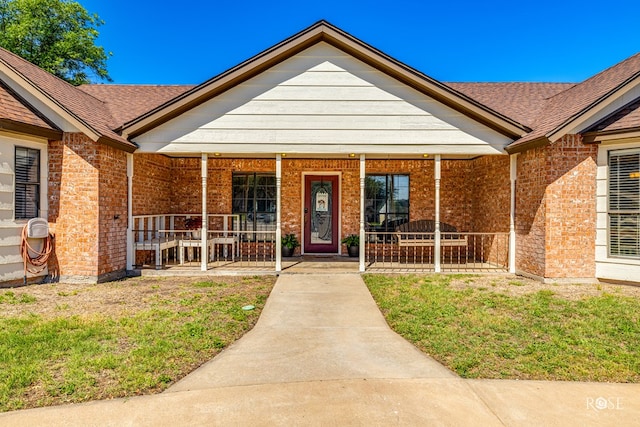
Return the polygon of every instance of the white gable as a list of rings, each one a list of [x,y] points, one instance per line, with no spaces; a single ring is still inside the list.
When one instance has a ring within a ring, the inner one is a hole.
[[[510,139],[411,88],[325,43],[319,43],[215,98],[135,138],[142,152],[156,152],[178,154],[212,152],[245,154],[276,153],[328,154],[333,153],[402,154],[458,154],[473,155],[502,153]]]

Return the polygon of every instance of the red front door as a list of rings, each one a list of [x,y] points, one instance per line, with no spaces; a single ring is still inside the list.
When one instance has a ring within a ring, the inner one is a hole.
[[[338,208],[338,200],[339,188],[337,175],[324,176],[306,175],[305,180],[304,228],[304,253],[337,253],[339,245],[338,236],[339,223]]]

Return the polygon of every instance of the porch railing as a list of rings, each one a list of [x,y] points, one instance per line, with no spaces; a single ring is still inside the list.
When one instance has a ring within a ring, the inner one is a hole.
[[[170,265],[200,266],[202,253],[202,229],[184,229],[190,218],[200,219],[199,215],[177,214],[169,215],[149,215],[135,216],[132,233],[134,265],[139,267],[144,265],[153,266],[157,269]],[[209,268],[231,267],[235,268],[248,267],[275,267],[275,231],[239,231],[239,215],[213,214],[208,216],[209,229],[207,234],[208,264]]]
[[[508,271],[509,249],[509,233],[493,233],[458,232],[454,233],[441,233],[440,248],[440,266],[442,272],[457,272]],[[365,263],[368,270],[380,270],[435,271],[435,233],[405,232],[366,232],[365,251]]]

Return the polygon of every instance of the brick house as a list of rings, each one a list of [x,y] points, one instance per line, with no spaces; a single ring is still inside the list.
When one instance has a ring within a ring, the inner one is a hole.
[[[95,282],[117,278],[136,268],[227,270],[285,270],[291,259],[281,257],[280,237],[293,232],[302,243],[294,254],[346,254],[342,238],[355,233],[359,238],[359,270],[444,271],[507,271],[547,280],[597,280],[640,282],[640,54],[632,57],[578,84],[550,83],[442,83],[412,69],[323,20],[233,68],[197,86],[92,85],[72,86],[0,48],[0,282],[22,280],[21,229],[31,217],[46,217],[56,243],[45,274],[67,281]]]

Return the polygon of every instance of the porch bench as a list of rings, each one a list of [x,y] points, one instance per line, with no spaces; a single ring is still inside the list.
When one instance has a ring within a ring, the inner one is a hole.
[[[175,236],[169,237],[160,237],[134,242],[134,251],[155,251],[155,269],[162,269],[163,252],[172,248],[178,247],[179,241]]]
[[[396,228],[396,236],[398,247],[431,247],[435,245],[435,220],[417,220],[402,224]],[[440,247],[464,247],[468,246],[468,237],[450,233],[457,233],[456,227],[446,223],[440,222],[440,231],[445,234],[445,238],[441,238],[440,243]]]

